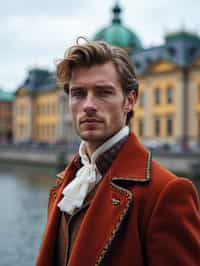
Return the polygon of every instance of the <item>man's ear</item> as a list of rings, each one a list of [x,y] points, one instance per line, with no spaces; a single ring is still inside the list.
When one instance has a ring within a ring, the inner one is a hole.
[[[125,100],[124,109],[126,113],[128,113],[133,110],[133,108],[136,102],[136,97],[137,99],[136,94],[137,93],[133,90],[131,90],[128,94],[127,96],[126,94]]]

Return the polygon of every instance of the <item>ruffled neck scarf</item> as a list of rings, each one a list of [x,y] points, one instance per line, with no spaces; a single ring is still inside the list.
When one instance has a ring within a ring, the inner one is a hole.
[[[119,132],[109,139],[93,152],[90,160],[86,152],[85,147],[85,143],[86,142],[82,141],[79,148],[79,154],[81,158],[81,161],[83,165],[77,172],[75,177],[64,189],[62,193],[64,196],[60,202],[59,201],[58,206],[61,211],[65,211],[69,214],[73,214],[74,210],[82,206],[85,199],[88,194],[102,178],[102,176],[97,167],[95,162],[99,155],[103,154],[105,151],[110,149],[111,147],[129,134],[129,129],[127,125],[126,127],[122,128]]]

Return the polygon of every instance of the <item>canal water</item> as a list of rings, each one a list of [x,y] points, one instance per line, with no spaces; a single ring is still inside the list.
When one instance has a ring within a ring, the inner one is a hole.
[[[31,266],[35,265],[35,260],[39,247],[47,216],[47,202],[49,190],[54,182],[56,172],[54,168],[44,167],[20,166],[8,164],[0,164],[0,266],[10,266],[14,265],[27,266]]]
[[[49,190],[54,183],[55,177],[57,171],[53,168],[47,167],[14,165],[10,164],[1,164],[0,165],[0,266],[10,266],[14,265],[27,266],[34,266],[46,220],[47,216],[47,203]],[[197,187],[200,192],[200,186],[199,182],[200,178],[193,180]]]

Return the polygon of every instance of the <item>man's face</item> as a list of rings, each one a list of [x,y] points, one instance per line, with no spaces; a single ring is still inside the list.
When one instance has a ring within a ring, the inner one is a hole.
[[[124,96],[118,76],[113,63],[109,62],[101,65],[95,65],[91,67],[80,67],[73,70],[71,79],[69,85],[69,105],[72,115],[72,120],[77,133],[87,144],[92,152],[104,142],[125,126],[127,113],[133,108],[135,96],[134,92],[132,92],[128,95]]]

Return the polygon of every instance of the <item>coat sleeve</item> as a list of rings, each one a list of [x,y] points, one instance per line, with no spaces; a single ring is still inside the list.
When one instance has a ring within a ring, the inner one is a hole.
[[[146,250],[147,256],[148,266],[155,266],[159,265],[166,266],[200,266],[200,220],[199,201],[197,193],[191,181],[183,178],[178,178],[169,182],[160,194],[160,195],[154,207],[149,223],[147,234]]]

